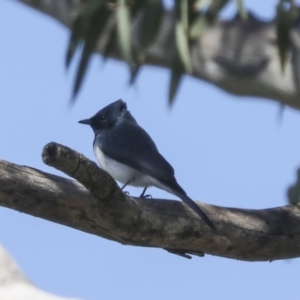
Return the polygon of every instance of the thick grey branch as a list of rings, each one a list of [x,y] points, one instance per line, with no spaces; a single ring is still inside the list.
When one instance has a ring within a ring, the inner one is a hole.
[[[276,41],[276,31],[274,22],[264,22],[251,19],[246,22],[239,20],[219,21],[209,29],[191,45],[191,54],[193,70],[192,76],[211,83],[230,93],[242,96],[255,96],[277,101],[300,110],[300,83],[299,79],[300,31],[296,28],[291,32],[292,46],[284,74],[281,70]],[[159,34],[154,42],[147,52],[145,58],[145,64],[170,68],[175,47],[174,38],[174,16],[172,11],[165,11]],[[54,18],[67,27],[71,27],[72,15],[78,3],[77,0],[17,0]],[[139,16],[137,16],[132,26],[133,46],[134,52],[140,48],[136,37],[140,36]],[[99,41],[98,52],[103,54],[103,46],[111,31],[110,27],[114,22],[113,15],[107,25],[107,29]],[[108,56],[122,60],[120,52],[117,46],[109,51]]]
[[[300,205],[294,205],[262,210],[247,210],[217,207],[197,202],[209,216],[216,226],[216,232],[211,231],[194,212],[178,201],[155,199],[144,199],[132,198],[123,193],[112,178],[104,171],[98,168],[96,164],[90,161],[81,154],[59,144],[51,143],[44,148],[43,155],[44,162],[62,171],[80,182],[45,173],[35,169],[6,162],[0,160],[0,205],[62,224],[124,244],[171,249],[184,253],[204,253],[242,260],[253,261],[260,261],[300,257]]]

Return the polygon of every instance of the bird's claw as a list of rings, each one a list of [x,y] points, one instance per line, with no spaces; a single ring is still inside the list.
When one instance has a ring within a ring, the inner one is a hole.
[[[152,199],[152,195],[148,194],[146,195],[141,195],[140,198]]]
[[[204,255],[204,253],[202,252],[188,251],[176,249],[172,249],[164,248],[162,248],[170,253],[183,257],[188,259],[192,259],[192,256],[190,255],[195,255],[201,257],[205,256]]]

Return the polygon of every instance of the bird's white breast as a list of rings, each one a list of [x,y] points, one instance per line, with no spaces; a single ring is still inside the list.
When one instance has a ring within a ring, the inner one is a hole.
[[[97,160],[101,168],[102,168],[106,171],[116,180],[124,184],[136,177],[138,172],[131,168],[110,158],[103,153],[98,146],[94,146],[94,152]]]
[[[166,187],[159,182],[154,178],[148,175],[143,174],[140,172],[122,163],[116,161],[104,154],[98,146],[94,145],[94,152],[97,160],[101,168],[108,172],[114,179],[124,184],[130,182],[129,185],[141,187],[146,187],[155,186],[162,189],[166,190],[172,193],[169,188]]]

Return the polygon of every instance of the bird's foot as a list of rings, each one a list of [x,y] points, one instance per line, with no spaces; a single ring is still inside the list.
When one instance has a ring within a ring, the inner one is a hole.
[[[139,197],[140,198],[152,198],[152,196],[150,195],[145,195],[145,193],[148,187],[146,186],[143,190],[143,191]]]
[[[195,255],[200,257],[204,257],[204,253],[202,252],[188,251],[184,250],[174,249],[162,248],[165,250],[169,252],[170,253],[183,257],[188,259],[192,259],[192,256],[190,255]]]
[[[140,198],[152,199],[152,195],[148,194],[146,195],[140,195],[139,199]]]

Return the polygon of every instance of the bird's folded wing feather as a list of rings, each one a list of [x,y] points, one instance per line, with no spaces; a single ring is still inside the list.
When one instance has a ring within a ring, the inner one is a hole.
[[[174,169],[158,151],[154,142],[144,129],[141,128],[138,124],[131,122],[121,124],[108,132],[110,133],[99,141],[101,145],[101,149],[104,153],[104,154],[117,161],[127,165],[143,173],[163,181],[173,179],[174,175]],[[121,139],[119,135],[123,135]]]

